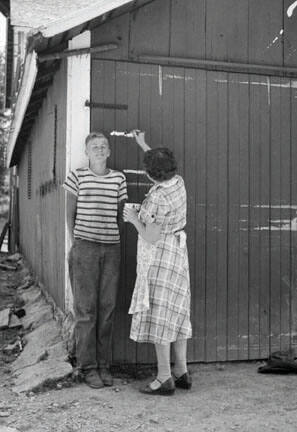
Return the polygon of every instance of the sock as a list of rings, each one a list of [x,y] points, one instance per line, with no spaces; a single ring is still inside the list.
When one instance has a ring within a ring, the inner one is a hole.
[[[158,371],[156,380],[153,381],[150,385],[150,387],[154,390],[160,387],[161,384],[171,377],[170,362],[170,344],[163,345],[159,344],[155,344],[155,347],[157,359],[157,363]]]
[[[187,372],[187,339],[180,339],[182,340],[178,340],[173,343],[173,348],[175,356],[175,362],[173,370],[173,373],[176,378],[180,377]]]

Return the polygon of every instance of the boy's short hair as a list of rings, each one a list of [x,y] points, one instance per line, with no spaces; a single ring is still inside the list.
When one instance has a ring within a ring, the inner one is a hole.
[[[102,132],[98,132],[94,131],[94,132],[89,133],[85,139],[85,143],[86,147],[87,145],[91,140],[95,138],[104,139],[108,146],[109,146],[109,142],[107,138]]]

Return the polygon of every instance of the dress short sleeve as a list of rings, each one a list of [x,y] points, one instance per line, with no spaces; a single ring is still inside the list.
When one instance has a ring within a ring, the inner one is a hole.
[[[147,197],[144,201],[141,207],[139,215],[141,221],[147,224],[154,222],[158,224],[163,224],[166,216],[170,211],[170,207],[167,201],[164,196],[159,192],[161,191],[156,190]]]
[[[127,200],[128,198],[127,191],[127,187],[126,178],[123,174],[123,177],[120,186],[119,185],[118,200],[119,202],[123,200]]]

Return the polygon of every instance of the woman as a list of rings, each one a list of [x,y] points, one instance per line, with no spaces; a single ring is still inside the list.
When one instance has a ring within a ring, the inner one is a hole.
[[[187,350],[187,339],[191,337],[189,271],[185,232],[183,230],[186,223],[186,193],[183,180],[180,176],[176,174],[177,166],[173,153],[167,148],[158,148],[151,150],[144,140],[144,133],[132,131],[136,141],[145,152],[144,165],[148,177],[154,184],[142,204],[139,213],[130,208],[124,208],[124,217],[128,222],[132,223],[138,232],[137,269],[137,276],[129,313],[133,314],[131,327],[130,338],[138,342],[144,342],[153,343],[156,351],[158,372],[156,379],[140,391],[147,394],[158,395],[172,395],[176,387],[191,389],[191,378],[187,370],[186,354]],[[172,342],[175,359],[173,374],[170,368],[170,346]]]

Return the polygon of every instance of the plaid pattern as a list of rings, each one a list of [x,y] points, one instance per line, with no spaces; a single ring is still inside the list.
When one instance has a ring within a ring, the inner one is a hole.
[[[175,176],[172,180],[153,186],[143,203],[139,215],[141,221],[147,224],[154,222],[162,224],[161,238],[156,244],[156,251],[147,274],[149,289],[149,310],[134,313],[131,326],[130,338],[138,342],[146,342],[163,344],[173,342],[178,339],[191,338],[192,330],[190,320],[190,295],[189,276],[188,255],[186,246],[181,244],[179,233],[184,228],[186,221],[186,193],[183,180],[180,176]],[[140,283],[141,275],[138,274],[134,290],[141,289]]]

